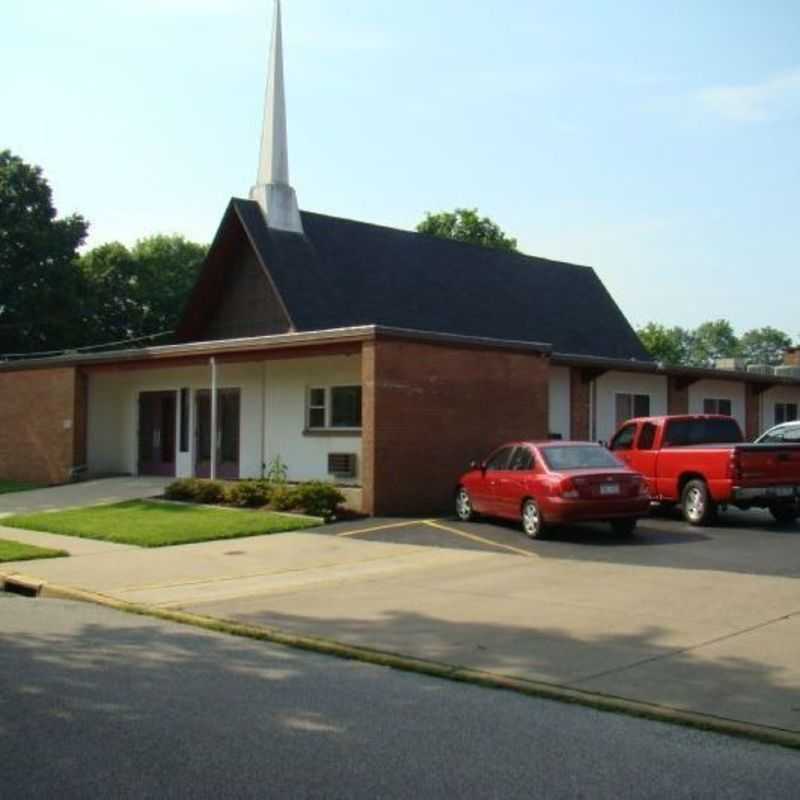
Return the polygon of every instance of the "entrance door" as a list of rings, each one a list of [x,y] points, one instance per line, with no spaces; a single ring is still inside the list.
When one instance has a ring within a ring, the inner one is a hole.
[[[175,476],[176,422],[176,392],[144,392],[139,394],[138,470],[140,475],[167,476]]]
[[[218,391],[217,416],[217,428],[215,437],[216,455],[216,473],[218,478],[231,479],[239,479],[240,441],[240,389],[224,389]],[[208,478],[210,474],[211,446],[211,395],[208,389],[196,392],[196,464],[195,473],[197,477]]]

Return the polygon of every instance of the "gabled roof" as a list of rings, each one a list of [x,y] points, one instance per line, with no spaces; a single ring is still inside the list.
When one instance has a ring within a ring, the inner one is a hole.
[[[210,293],[198,291],[203,284],[208,287],[216,283],[209,274],[224,268],[224,259],[215,256],[215,250],[230,238],[232,227],[241,227],[284,305],[295,331],[311,331],[363,325],[378,325],[511,341],[548,342],[557,353],[653,361],[593,269],[309,212],[302,212],[305,235],[269,229],[259,206],[253,201],[232,199],[179,331],[179,339],[190,332],[187,322],[209,312]]]

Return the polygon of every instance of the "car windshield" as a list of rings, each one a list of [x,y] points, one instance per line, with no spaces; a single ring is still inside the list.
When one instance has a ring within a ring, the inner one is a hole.
[[[556,471],[600,468],[598,469],[618,468],[624,465],[616,457],[603,447],[596,445],[587,445],[585,446],[551,446],[541,449],[542,456],[550,469]]]
[[[676,447],[708,444],[735,443],[741,443],[743,439],[742,434],[737,422],[731,418],[698,418],[674,420],[669,422],[666,429],[663,447]]]

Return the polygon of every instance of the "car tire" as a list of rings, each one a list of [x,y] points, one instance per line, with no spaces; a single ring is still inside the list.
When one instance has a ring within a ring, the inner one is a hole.
[[[476,515],[473,509],[471,497],[465,487],[459,487],[456,496],[455,507],[457,519],[463,522],[468,522],[475,519]]]
[[[777,523],[782,524],[790,524],[796,521],[800,515],[800,509],[796,506],[791,504],[784,503],[780,504],[774,504],[769,507],[769,511]]]
[[[522,510],[522,527],[523,531],[527,537],[534,540],[544,538],[546,534],[546,527],[536,500],[528,499],[523,503]]]
[[[707,484],[703,480],[695,479],[687,482],[682,492],[681,499],[681,509],[685,520],[692,526],[703,526],[709,524],[715,518],[717,509],[714,501],[709,492]]]
[[[637,519],[625,519],[621,520],[615,520],[611,522],[611,527],[614,535],[627,538],[633,536],[636,530],[638,521]]]

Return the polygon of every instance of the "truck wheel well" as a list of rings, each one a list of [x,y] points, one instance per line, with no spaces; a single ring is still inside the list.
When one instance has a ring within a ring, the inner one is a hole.
[[[678,497],[680,498],[687,483],[693,480],[698,480],[707,483],[705,476],[699,473],[686,473],[681,475],[678,484]]]

